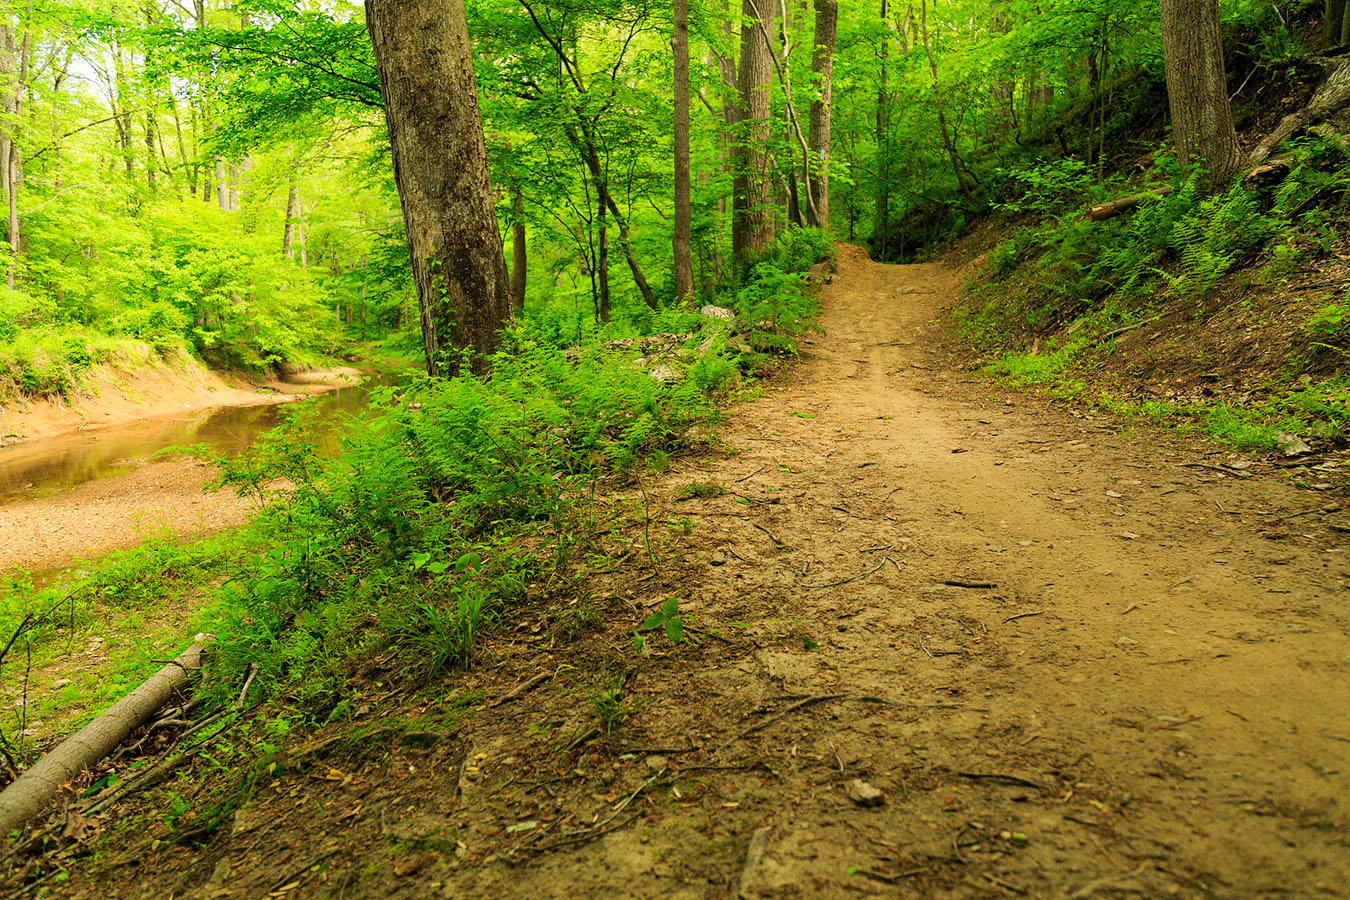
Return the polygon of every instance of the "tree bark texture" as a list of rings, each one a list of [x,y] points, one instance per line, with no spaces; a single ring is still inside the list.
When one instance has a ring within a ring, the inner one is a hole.
[[[464,0],[365,0],[366,18],[374,47],[390,140],[395,177],[403,210],[420,313],[428,373],[437,377],[459,372],[461,351],[470,351],[473,372],[484,373],[501,327],[510,315],[506,268],[494,211]]]
[[[1174,138],[1183,166],[1205,166],[1210,187],[1226,183],[1242,166],[1242,154],[1236,137],[1229,103],[1219,19],[1218,0],[1160,0],[1166,77]]]
[[[888,91],[889,63],[889,34],[884,32],[879,50],[879,70],[875,116],[875,138],[877,150],[877,186],[873,230],[873,242],[876,258],[882,261],[886,259],[889,240],[889,113],[890,101]],[[889,21],[888,0],[880,0],[880,16],[884,23]]]
[[[807,209],[811,225],[821,228],[829,228],[829,168],[832,116],[832,77],[838,13],[837,0],[814,0],[815,18],[814,48],[812,66],[815,94],[810,106],[809,139],[812,161],[810,180],[814,211]]]
[[[675,298],[678,303],[689,300],[693,293],[693,278],[691,240],[690,104],[689,87],[688,0],[674,0],[674,27],[672,43],[673,60],[674,148],[674,218],[673,251]]]
[[[733,146],[733,253],[740,264],[748,261],[768,248],[773,238],[771,215],[772,185],[768,147],[771,132],[769,93],[773,76],[773,51],[766,36],[774,33],[775,9],[767,3],[761,13],[765,17],[762,22],[755,19],[755,0],[743,0],[740,61],[738,68],[739,107],[737,132]]]

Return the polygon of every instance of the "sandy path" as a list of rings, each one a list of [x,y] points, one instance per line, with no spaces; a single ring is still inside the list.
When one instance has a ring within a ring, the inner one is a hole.
[[[748,507],[731,496],[668,508],[694,519],[703,552],[686,574],[634,594],[641,605],[676,591],[705,626],[742,621],[758,646],[749,655],[712,645],[701,664],[672,662],[639,679],[650,701],[638,717],[653,747],[702,746],[709,762],[752,769],[704,780],[694,804],[665,795],[647,829],[619,832],[581,850],[502,876],[522,896],[843,896],[874,892],[912,897],[1085,896],[1339,896],[1350,879],[1350,648],[1345,601],[1350,572],[1345,543],[1296,514],[1325,499],[1294,491],[1268,473],[1245,481],[1184,464],[1221,461],[1160,442],[1166,439],[999,397],[988,384],[948,370],[924,338],[960,283],[941,266],[880,267],[850,252],[824,298],[826,336],[809,348],[790,385],[739,411],[726,440],[739,454],[665,479],[669,494],[692,479],[721,482],[757,504]],[[876,696],[900,705],[838,700],[803,707],[751,734],[742,732],[802,698]],[[857,776],[887,793],[885,805],[865,810],[847,799],[846,784]],[[750,521],[788,545],[782,550]],[[721,549],[725,565],[705,564]]]
[[[71,492],[0,506],[0,574],[11,568],[38,571],[68,564],[77,559],[93,560],[111,551],[135,546],[166,528],[177,537],[202,535],[243,524],[257,511],[257,504],[228,489],[207,494],[202,487],[217,474],[214,466],[199,460],[185,459],[147,464],[128,473],[87,482]]]
[[[959,281],[941,266],[879,267],[848,249],[824,298],[825,336],[805,348],[803,363],[735,415],[725,437],[735,454],[687,460],[649,485],[657,566],[649,566],[641,532],[623,539],[640,552],[587,586],[613,619],[573,645],[548,636],[557,619],[516,619],[462,686],[495,695],[543,670],[555,676],[514,704],[481,709],[428,752],[391,740],[367,757],[297,756],[281,781],[249,802],[204,853],[147,850],[117,876],[130,896],[253,897],[294,878],[286,896],[721,898],[899,896],[918,898],[1341,897],[1350,878],[1350,659],[1345,542],[1308,513],[1327,503],[1254,464],[1246,480],[1191,465],[1224,461],[1210,449],[1049,409],[948,368],[930,335]],[[632,627],[670,595],[706,634],[697,646],[661,644],[646,661],[633,656]],[[612,734],[568,748],[596,720],[589,699],[623,671],[632,715]],[[733,494],[681,503],[678,490],[694,481],[723,483]],[[863,808],[847,796],[854,778],[885,792],[883,804]],[[416,701],[415,730],[436,712],[430,700]],[[610,500],[630,510],[646,503],[636,494]],[[332,766],[362,773],[337,783]]]

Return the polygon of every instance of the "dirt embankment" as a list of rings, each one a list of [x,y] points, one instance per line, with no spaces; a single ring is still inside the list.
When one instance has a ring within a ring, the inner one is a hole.
[[[105,366],[85,374],[83,391],[68,402],[60,397],[47,397],[0,404],[0,447],[13,443],[124,424],[195,409],[280,403],[301,396],[354,383],[363,376],[359,370],[343,367],[298,372],[283,381],[274,380],[258,383],[208,370],[194,360],[176,363],[166,363],[129,372]]]
[[[733,417],[724,454],[688,459],[634,491],[605,499],[618,523],[636,507],[652,517],[605,537],[608,552],[568,607],[514,609],[509,629],[491,638],[474,672],[409,699],[367,689],[351,721],[324,729],[285,758],[275,777],[197,847],[180,846],[157,824],[162,810],[108,824],[115,847],[51,888],[55,896],[316,897],[728,898],[898,896],[918,898],[1341,897],[1350,878],[1349,640],[1344,493],[1301,490],[1274,467],[1203,444],[1066,412],[968,376],[942,352],[938,319],[959,288],[950,270],[934,265],[881,267],[850,251],[823,299],[826,336],[806,346],[802,365]],[[675,647],[654,633],[650,658],[634,654],[633,630],[668,597],[677,597],[693,639]],[[220,796],[211,780],[181,783],[174,801],[207,811]],[[687,491],[692,482],[723,484],[726,494]]]

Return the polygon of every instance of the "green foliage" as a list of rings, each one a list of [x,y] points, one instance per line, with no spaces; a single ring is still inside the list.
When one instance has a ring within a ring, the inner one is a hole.
[[[685,619],[679,611],[678,597],[670,597],[665,600],[660,608],[646,618],[639,629],[634,632],[634,648],[640,653],[649,653],[649,641],[643,632],[662,631],[672,644],[679,644],[684,638]]]

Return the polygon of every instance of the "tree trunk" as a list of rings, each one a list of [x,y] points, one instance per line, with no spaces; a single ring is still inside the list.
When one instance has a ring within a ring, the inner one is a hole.
[[[229,187],[225,162],[222,157],[216,156],[215,161],[215,187],[218,207],[222,211],[229,212],[230,206]]]
[[[598,290],[597,319],[603,323],[609,323],[611,315],[611,297],[609,277],[609,245],[606,219],[607,207],[605,192],[602,187],[597,204],[597,217],[598,245],[596,267],[596,273],[598,280]]]
[[[461,351],[471,351],[473,372],[486,372],[500,330],[510,314],[505,263],[494,211],[464,0],[365,0],[367,23],[372,37],[391,144],[394,173],[402,205],[420,311],[428,373],[434,377],[459,372]]]
[[[755,20],[755,0],[743,0],[740,61],[738,69],[739,108],[737,117],[739,128],[733,148],[733,213],[732,234],[733,252],[738,263],[746,263],[768,248],[773,238],[770,214],[772,182],[769,173],[769,156],[767,147],[771,132],[769,91],[773,75],[773,51],[765,35],[773,34],[775,9],[766,3],[763,22]]]
[[[945,115],[936,59],[930,44],[926,10],[928,0],[922,0],[921,9],[921,34],[925,52],[929,63],[933,83],[934,97],[943,145],[950,159],[959,190],[967,199],[973,202],[972,192],[963,173],[963,165],[956,148],[954,139]]]
[[[1223,47],[1219,21],[1218,0],[1160,0],[1165,67],[1173,134],[1182,166],[1203,166],[1207,171],[1207,182],[1211,189],[1228,181],[1240,168],[1243,160],[1233,125],[1223,61]]]
[[[689,60],[688,43],[688,0],[674,0],[673,64],[674,146],[674,214],[673,259],[676,302],[690,301],[693,293],[693,275],[691,245],[691,206]]]
[[[294,258],[294,241],[297,221],[298,217],[297,212],[299,201],[299,190],[293,175],[288,191],[283,238],[283,255],[288,258]]]
[[[17,140],[11,139],[9,143],[9,153],[5,163],[8,170],[8,218],[7,239],[9,244],[10,258],[7,273],[7,286],[13,290],[20,249],[20,224],[17,201],[18,190],[23,181],[21,152]],[[26,22],[20,50],[18,75],[13,94],[13,110],[15,126],[21,121],[23,102],[29,67],[31,43],[31,25]]]
[[[889,28],[882,36],[875,120],[875,137],[877,148],[877,174],[878,186],[875,201],[873,241],[878,260],[885,261],[889,240],[889,104],[888,87],[889,65]],[[881,0],[880,10],[881,20],[888,23],[889,13],[887,0]]]
[[[814,94],[810,109],[809,141],[813,165],[810,180],[814,211],[808,210],[809,224],[824,229],[829,228],[829,165],[831,141],[832,107],[832,76],[838,12],[837,0],[814,0],[815,16],[815,30],[812,69],[815,81]]]
[[[521,190],[518,185],[514,192],[512,207],[512,264],[510,278],[511,305],[518,317],[523,314],[527,282],[527,236],[524,218],[524,200]]]
[[[1338,46],[1342,41],[1341,35],[1343,23],[1345,19],[1346,0],[1325,0],[1324,15],[1324,32],[1323,49],[1328,49]]]

